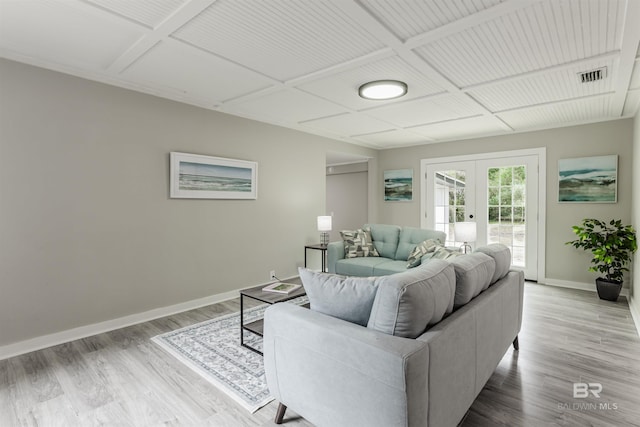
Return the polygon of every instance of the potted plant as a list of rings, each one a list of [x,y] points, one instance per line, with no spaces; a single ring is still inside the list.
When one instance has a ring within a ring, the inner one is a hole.
[[[632,260],[632,255],[637,249],[637,243],[635,229],[630,225],[622,225],[622,220],[612,220],[608,223],[595,219],[584,219],[581,226],[572,226],[573,232],[577,235],[578,239],[565,243],[581,249],[591,251],[593,255],[591,262],[593,264],[588,271],[598,272],[604,275],[596,280],[598,296],[602,299],[616,302],[622,287],[624,271],[628,271],[627,264]]]

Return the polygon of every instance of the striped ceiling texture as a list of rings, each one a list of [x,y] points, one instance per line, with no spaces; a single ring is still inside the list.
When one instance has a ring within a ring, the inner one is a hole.
[[[640,106],[640,0],[239,0],[0,0],[0,56],[18,61],[206,108],[373,148],[389,148],[535,130],[632,117]],[[409,87],[407,96],[385,102],[359,98],[357,88],[365,82],[383,79],[403,80]],[[583,82],[580,74],[597,70],[600,79]]]

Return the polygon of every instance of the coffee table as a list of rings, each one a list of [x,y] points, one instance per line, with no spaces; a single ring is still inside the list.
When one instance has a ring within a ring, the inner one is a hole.
[[[262,288],[267,285],[262,285],[240,291],[240,310],[241,314],[240,319],[240,345],[262,355],[263,353],[257,349],[252,347],[244,342],[244,330],[263,337],[264,325],[264,320],[260,319],[244,324],[244,298],[248,298],[262,302],[270,305],[291,300],[307,294],[303,286],[288,294],[272,292],[262,291]]]

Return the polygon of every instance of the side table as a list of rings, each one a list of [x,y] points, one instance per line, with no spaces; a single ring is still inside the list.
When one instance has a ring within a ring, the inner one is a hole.
[[[240,345],[262,355],[261,351],[249,345],[244,342],[244,330],[263,337],[264,325],[264,319],[259,319],[245,324],[244,319],[244,298],[248,298],[262,302],[270,305],[281,302],[288,301],[307,294],[303,286],[288,294],[272,292],[262,291],[262,288],[266,285],[262,285],[240,291],[240,341]]]
[[[306,269],[307,265],[307,250],[309,249],[314,250],[318,250],[322,251],[321,264],[322,268],[321,272],[327,272],[327,251],[328,245],[319,244],[315,244],[313,245],[306,245],[305,248],[305,263],[304,265]]]

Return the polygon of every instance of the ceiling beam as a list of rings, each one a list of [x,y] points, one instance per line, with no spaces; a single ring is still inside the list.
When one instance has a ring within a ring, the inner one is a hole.
[[[620,60],[618,66],[618,75],[615,80],[614,91],[615,91],[612,102],[612,110],[616,116],[623,116],[625,102],[632,76],[637,52],[640,41],[640,1],[636,0],[627,0],[624,27],[622,35],[622,42]]]
[[[186,2],[163,21],[150,32],[144,35],[111,64],[106,71],[110,72],[120,74],[151,49],[159,42],[168,37],[177,30],[200,14],[217,0],[191,0]]]
[[[435,41],[442,38],[461,32],[465,30],[496,19],[503,16],[524,8],[529,7],[536,3],[540,3],[542,0],[509,0],[451,22],[427,32],[410,38],[404,43],[405,47],[412,49]]]

